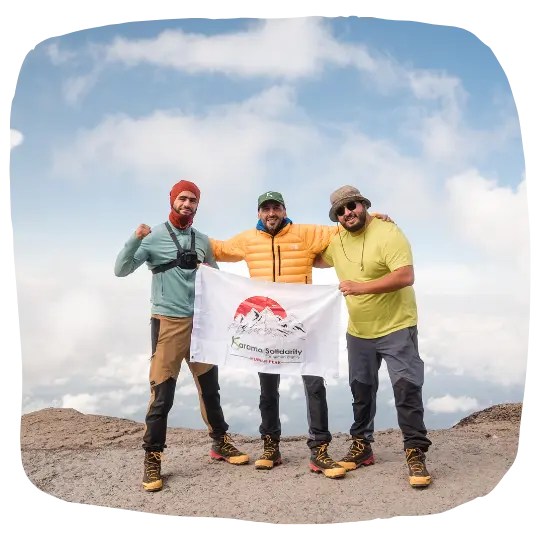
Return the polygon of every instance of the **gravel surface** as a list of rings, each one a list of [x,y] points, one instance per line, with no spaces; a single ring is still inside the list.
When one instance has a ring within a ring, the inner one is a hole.
[[[237,466],[211,460],[209,456],[210,440],[204,431],[175,428],[169,429],[163,467],[164,489],[159,493],[145,493],[141,487],[143,454],[141,447],[143,424],[123,419],[80,413],[72,409],[45,409],[22,416],[21,426],[22,463],[29,480],[41,490],[65,501],[170,515],[232,518],[259,522],[309,524],[347,522],[408,515],[420,515],[440,513],[487,494],[497,485],[514,461],[517,451],[522,404],[504,404],[474,413],[449,429],[430,431],[429,436],[433,442],[426,461],[434,482],[428,489],[415,490],[409,487],[400,431],[393,429],[377,432],[374,446],[376,465],[349,472],[344,479],[332,480],[310,472],[308,468],[309,453],[303,437],[284,437],[280,446],[284,464],[271,471],[257,471],[252,464],[262,451],[261,439],[232,434],[236,445],[250,455],[250,465]],[[336,433],[329,448],[335,460],[343,457],[349,446],[348,434]]]

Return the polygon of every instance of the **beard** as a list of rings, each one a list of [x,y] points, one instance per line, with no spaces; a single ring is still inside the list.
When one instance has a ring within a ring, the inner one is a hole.
[[[173,205],[173,209],[177,214],[182,215],[191,215],[193,212],[194,211],[190,208],[186,208],[181,206],[175,207]],[[184,212],[188,212],[186,214],[182,213]]]
[[[269,223],[268,220],[264,223],[265,227],[269,233],[273,233],[277,231],[281,225],[283,221],[283,217],[282,219],[277,218],[276,220],[272,222],[272,224]]]
[[[364,227],[366,223],[366,213],[365,211],[360,214],[359,214],[355,212],[354,215],[357,219],[357,223],[354,225],[348,225],[346,221],[344,221],[341,223],[344,228],[349,232],[357,232],[364,228]]]
[[[191,211],[191,213],[186,214],[180,213],[181,208],[176,208],[173,206],[169,215],[169,218],[171,222],[175,227],[180,229],[184,229],[192,225],[196,211]]]

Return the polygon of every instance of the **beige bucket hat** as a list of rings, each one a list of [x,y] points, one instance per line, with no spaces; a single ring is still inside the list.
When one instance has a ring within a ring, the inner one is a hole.
[[[371,202],[361,194],[359,190],[355,187],[346,185],[339,188],[333,192],[330,196],[331,207],[329,213],[330,220],[334,222],[338,222],[338,218],[336,213],[337,209],[351,201],[360,201],[364,203],[367,209],[371,207]]]

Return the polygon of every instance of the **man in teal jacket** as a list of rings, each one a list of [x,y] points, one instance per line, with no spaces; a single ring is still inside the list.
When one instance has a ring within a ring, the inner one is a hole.
[[[192,225],[200,198],[199,188],[193,183],[183,180],[174,185],[170,193],[171,210],[168,221],[153,228],[145,224],[139,225],[117,257],[115,268],[115,276],[122,277],[129,275],[145,262],[152,272],[151,311],[151,331],[152,353],[150,368],[151,397],[146,416],[143,443],[145,451],[143,486],[146,491],[158,491],[162,489],[161,458],[165,445],[168,414],[173,404],[175,389],[182,360],[186,359],[198,390],[202,417],[206,424],[213,442],[209,455],[214,459],[222,459],[234,464],[248,464],[249,457],[235,448],[227,432],[229,426],[225,421],[220,402],[217,366],[189,361],[189,352],[193,318],[195,274],[199,264],[203,263],[218,268],[207,236],[194,229]]]

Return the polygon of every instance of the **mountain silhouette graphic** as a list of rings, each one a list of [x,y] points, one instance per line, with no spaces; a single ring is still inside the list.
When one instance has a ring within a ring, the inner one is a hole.
[[[295,316],[291,314],[284,318],[275,314],[270,308],[266,307],[261,311],[253,308],[245,315],[238,313],[229,327],[229,330],[234,330],[235,334],[249,334],[264,335],[276,337],[293,336],[305,339],[306,332],[303,325]]]

